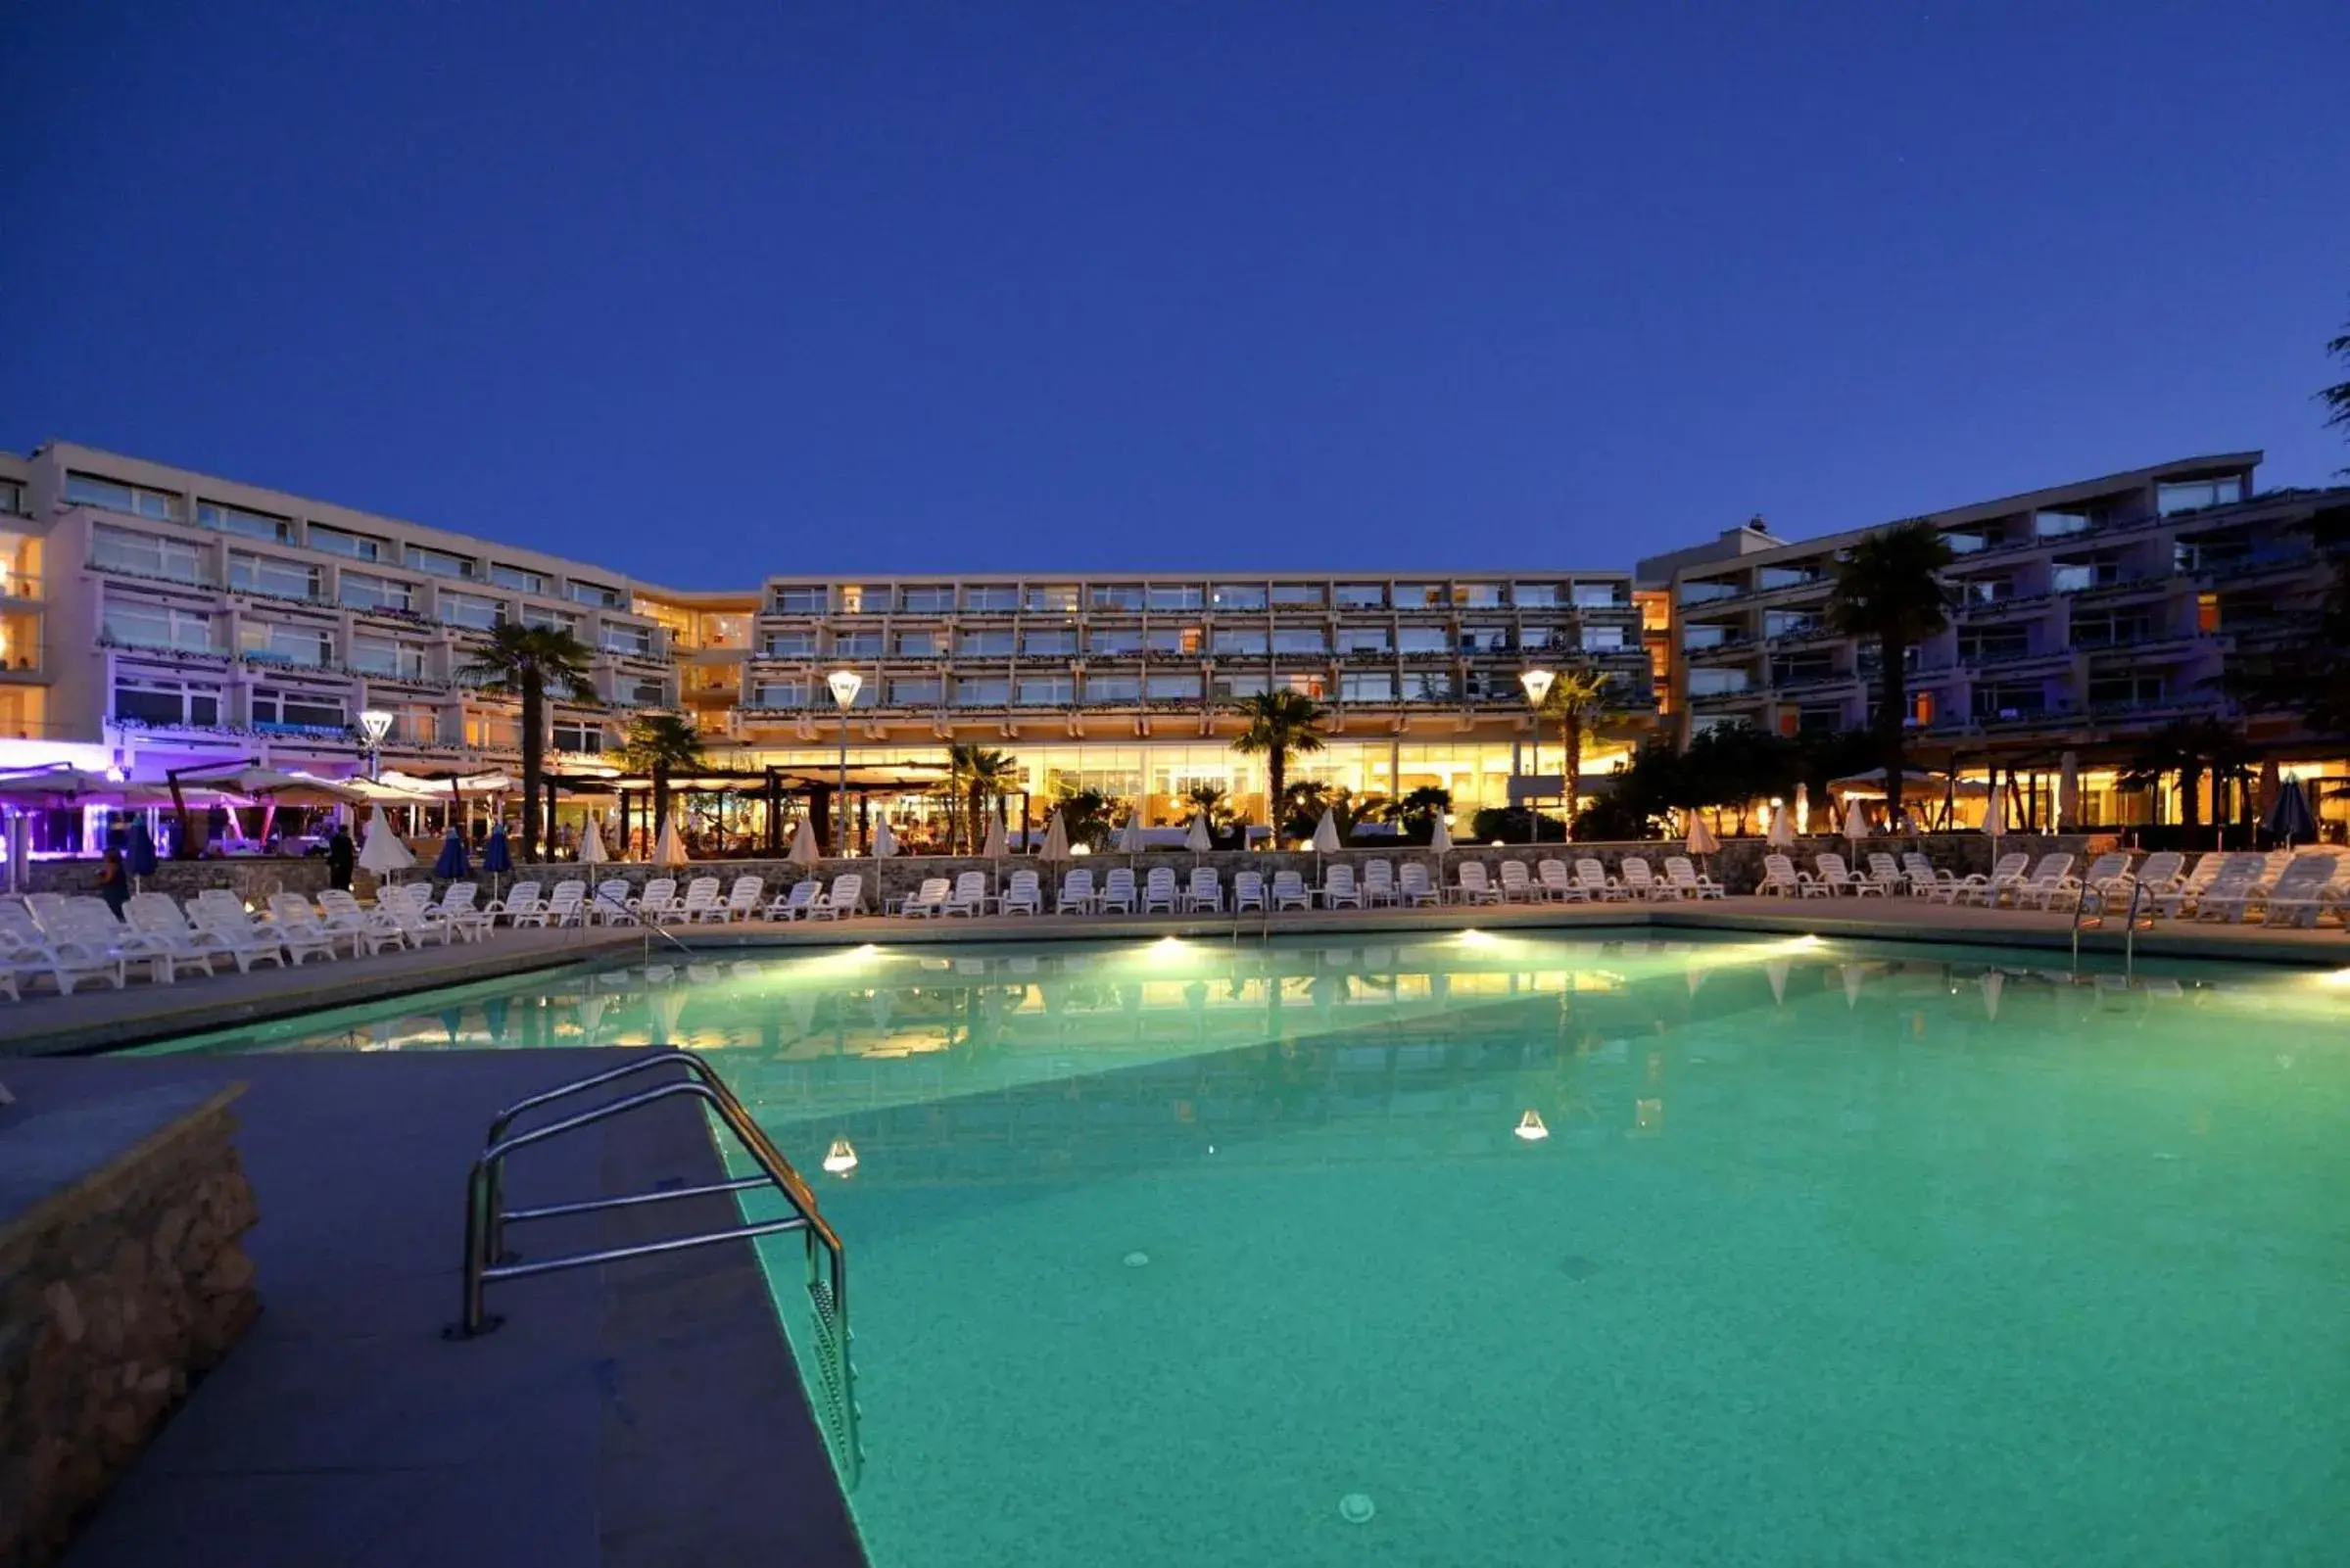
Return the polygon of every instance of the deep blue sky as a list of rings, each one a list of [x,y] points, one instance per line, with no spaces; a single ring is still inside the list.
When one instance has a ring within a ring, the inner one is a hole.
[[[287,5],[138,2],[0,7],[0,447],[65,436],[465,531],[519,540],[688,587],[746,583],[769,569],[1619,564],[1761,513],[1806,535],[2192,451],[2265,446],[2268,484],[2323,482],[2350,453],[2320,422],[2321,344],[2350,317],[2350,5],[2061,5],[1149,4]]]

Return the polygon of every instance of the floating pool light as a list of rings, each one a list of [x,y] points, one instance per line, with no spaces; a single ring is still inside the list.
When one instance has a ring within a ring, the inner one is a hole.
[[[859,1159],[849,1140],[844,1137],[833,1141],[822,1163],[822,1167],[827,1173],[846,1178],[856,1169],[859,1164]]]
[[[1468,928],[1459,932],[1458,939],[1462,944],[1470,946],[1489,945],[1498,940],[1492,934],[1477,928]]]
[[[1513,1130],[1516,1137],[1529,1142],[1547,1139],[1550,1131],[1535,1109],[1528,1107]]]

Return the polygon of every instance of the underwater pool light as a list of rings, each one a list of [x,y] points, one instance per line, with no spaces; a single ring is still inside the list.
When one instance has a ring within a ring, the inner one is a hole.
[[[858,1167],[859,1160],[851,1142],[843,1136],[833,1141],[822,1163],[822,1167],[827,1173],[846,1178]]]
[[[1550,1131],[1535,1109],[1528,1107],[1513,1130],[1515,1136],[1522,1140],[1532,1142],[1547,1139]]]

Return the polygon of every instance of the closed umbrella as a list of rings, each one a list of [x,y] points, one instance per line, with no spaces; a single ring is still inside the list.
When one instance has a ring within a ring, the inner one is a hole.
[[[1691,855],[1704,856],[1719,852],[1720,846],[1717,838],[1701,815],[1692,812],[1691,825],[1685,846]]]
[[[158,858],[155,845],[144,817],[133,819],[128,840],[128,869],[134,879],[134,885],[158,871]]]
[[[1073,854],[1063,813],[1057,808],[1049,818],[1040,856],[1048,862],[1069,860]]]
[[[29,818],[22,813],[10,813],[7,817],[7,831],[9,877],[9,886],[12,891],[23,891],[26,884],[29,856]]]
[[[1206,813],[1202,811],[1194,817],[1185,835],[1185,847],[1196,854],[1210,851],[1214,848],[1213,838]]]
[[[1120,833],[1114,846],[1119,852],[1130,855],[1141,853],[1144,847],[1143,830],[1138,813],[1130,814]]]
[[[372,808],[357,864],[381,879],[397,872],[412,868],[415,864],[413,855],[391,828],[381,804]]]
[[[803,814],[796,826],[787,857],[788,863],[805,868],[816,866],[823,857],[815,837],[811,819]]]
[[[451,826],[447,832],[441,851],[434,867],[434,875],[441,879],[451,880],[461,879],[468,875],[470,868],[465,846],[456,827]]]
[[[871,836],[870,847],[872,856],[877,859],[894,857],[898,850],[897,842],[886,816],[876,817],[874,832]]]
[[[2057,802],[2057,819],[2060,830],[2075,827],[2081,819],[2080,760],[2076,751],[2067,750],[2060,755]]]
[[[580,864],[589,866],[605,864],[609,858],[596,818],[592,813],[585,822],[584,831],[577,849],[577,859]]]
[[[983,857],[994,861],[1004,858],[1007,852],[1007,839],[1004,823],[1000,816],[990,818],[982,852]]]
[[[1312,840],[1314,849],[1319,854],[1336,852],[1341,846],[1334,816],[1334,810],[1326,808],[1317,825]]]
[[[1988,799],[1983,832],[1995,838],[2006,832],[2004,796],[1993,787]]]
[[[672,868],[688,864],[689,860],[678,834],[674,819],[664,823],[657,840],[651,864],[657,868]]]
[[[2272,836],[2282,838],[2284,848],[2290,849],[2294,841],[2314,839],[2317,835],[2317,826],[2301,782],[2296,778],[2287,778],[2282,781],[2275,802],[2262,825]]]
[[[1773,848],[1790,849],[1795,846],[1796,838],[1785,805],[1773,806],[1766,833],[1766,843]]]
[[[509,841],[503,820],[494,824],[484,846],[481,863],[482,872],[497,878],[512,872],[512,862]],[[588,859],[584,845],[581,860]],[[603,859],[599,845],[598,860]],[[593,834],[593,818],[589,826]]]
[[[1807,835],[1810,832],[1810,805],[1807,784],[1799,782],[1795,791],[1794,804],[1796,831],[1798,835]]]
[[[1868,823],[1859,801],[1855,799],[1848,802],[1842,830],[1843,836],[1856,843],[1870,835]]]

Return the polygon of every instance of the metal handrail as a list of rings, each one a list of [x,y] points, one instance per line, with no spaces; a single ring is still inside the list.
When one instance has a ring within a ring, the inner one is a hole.
[[[504,1320],[485,1311],[486,1289],[495,1282],[722,1242],[796,1232],[805,1237],[805,1282],[815,1313],[818,1359],[837,1459],[846,1488],[854,1488],[863,1463],[850,1350],[844,1247],[821,1213],[815,1194],[731,1090],[698,1056],[675,1049],[654,1052],[513,1103],[497,1115],[467,1177],[462,1316],[445,1332],[453,1340],[492,1333]],[[508,1211],[504,1206],[504,1163],[519,1151],[671,1098],[697,1100],[731,1132],[760,1170],[756,1175],[699,1185]],[[744,1191],[773,1186],[792,1212],[791,1216],[542,1259],[522,1259],[504,1249],[506,1227],[521,1222]],[[682,1067],[690,1076],[596,1105],[585,1111],[515,1134],[513,1120],[530,1111],[655,1069]]]
[[[620,915],[637,924],[646,934],[644,939],[645,953],[648,960],[651,934],[656,933],[691,959],[695,955],[694,950],[686,945],[659,922],[646,918],[642,911],[606,897],[599,889],[591,893],[588,903],[589,908],[602,907],[617,911]]]

